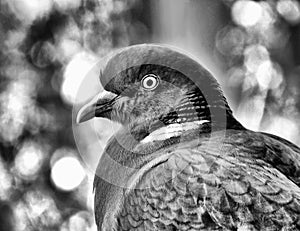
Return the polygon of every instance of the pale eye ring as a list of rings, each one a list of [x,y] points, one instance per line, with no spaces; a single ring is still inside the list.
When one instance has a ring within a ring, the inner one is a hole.
[[[141,83],[142,87],[147,90],[152,90],[156,88],[159,84],[160,80],[159,76],[152,74],[148,74],[146,75],[142,78]]]

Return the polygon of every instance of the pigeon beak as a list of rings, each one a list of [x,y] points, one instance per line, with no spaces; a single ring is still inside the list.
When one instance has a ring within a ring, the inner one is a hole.
[[[117,97],[117,95],[113,93],[106,91],[104,91],[97,95],[90,101],[79,110],[77,114],[76,121],[78,124],[89,120],[95,117],[98,117],[109,118],[110,112],[112,111],[112,107]]]

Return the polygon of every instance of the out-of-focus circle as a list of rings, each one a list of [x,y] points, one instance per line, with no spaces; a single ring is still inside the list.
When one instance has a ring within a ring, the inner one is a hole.
[[[64,100],[68,103],[72,104],[76,102],[77,103],[81,103],[87,100],[86,98],[81,98],[82,101],[78,102],[79,98],[76,98],[76,95],[80,86],[81,85],[83,80],[90,71],[92,70],[96,63],[96,58],[92,55],[88,53],[82,52],[84,53],[79,53],[73,57],[66,67],[64,74],[64,78],[61,89],[61,94]]]
[[[263,10],[260,4],[256,2],[247,0],[241,0],[235,2],[232,8],[232,17],[235,22],[239,25],[246,27],[250,27],[253,26],[258,23],[261,18],[263,15]]]
[[[81,52],[82,48],[82,47],[79,42],[75,39],[66,38],[62,39],[61,39],[57,46],[58,54],[59,57],[56,57],[62,62],[66,62],[66,60],[70,61],[74,56],[75,58],[77,54]],[[68,29],[68,31],[75,31],[74,34],[77,33],[76,30],[77,28],[74,26],[70,26]],[[73,32],[68,32],[71,33]]]
[[[93,226],[94,222],[92,218],[94,216],[89,212],[85,211],[81,211],[73,215],[67,220],[62,224],[60,231],[92,231]]]
[[[237,87],[243,84],[243,83],[245,76],[245,68],[233,67],[234,68],[229,69],[227,73],[229,83],[228,85],[232,87]]]
[[[36,19],[44,16],[50,12],[54,3],[50,0],[42,0],[44,1],[36,0],[13,0],[11,1],[6,1],[8,2],[10,6],[12,11],[16,16],[18,18],[24,23],[30,23]]]
[[[39,68],[44,68],[50,65],[54,60],[54,49],[53,45],[49,42],[45,41],[47,42],[37,41],[33,46],[30,51],[31,61],[32,59],[33,64]]]
[[[29,180],[31,179],[35,179],[37,174],[41,167],[43,162],[44,157],[42,147],[41,147],[37,144],[33,142],[28,142],[23,144],[16,157],[14,162],[16,171],[21,178]]]
[[[19,76],[9,83],[5,90],[1,92],[0,97],[0,122],[0,137],[5,141],[10,142],[14,142],[21,135],[26,124],[29,112],[33,108],[35,93],[35,89],[38,84],[37,76],[35,72],[31,70],[17,69],[16,66],[11,65],[11,66],[7,71],[7,75]]]
[[[269,87],[270,83],[272,80],[272,74],[273,66],[271,61],[265,61],[260,64],[256,73],[256,77],[259,85],[262,89],[267,89]]]
[[[216,46],[219,51],[224,55],[226,56],[237,55],[241,55],[243,52],[244,47],[248,36],[247,35],[241,28],[235,27],[231,27],[227,26],[218,32],[216,39]]]
[[[266,61],[269,60],[269,53],[267,49],[263,46],[259,44],[254,44],[245,48],[244,53],[244,62],[245,66],[249,72],[253,73],[256,72],[261,63]]]
[[[86,175],[85,171],[83,167],[77,158],[70,156],[66,156],[56,160],[56,161],[53,165],[51,171],[51,178],[56,187],[64,191],[71,191],[77,188],[81,183],[84,179]]]
[[[275,89],[279,87],[283,80],[283,76],[282,71],[279,65],[275,65],[273,62],[269,61],[265,61],[260,64],[255,75],[257,79],[258,83],[262,90],[263,89]]]
[[[298,1],[290,0],[281,0],[277,2],[277,4],[276,8],[279,14],[285,19],[289,22],[293,24],[298,23],[300,22],[300,4]]]
[[[297,123],[293,118],[289,118],[289,116],[283,116],[277,115],[270,118],[268,118],[268,123],[263,130],[265,132],[277,135],[285,138],[293,142],[296,142],[298,137],[299,137],[299,131]]]
[[[49,230],[49,227],[55,227],[61,223],[61,214],[53,198],[48,193],[38,189],[31,191],[26,191],[22,199],[17,201],[14,207],[15,226],[16,230],[24,231],[31,230]]]
[[[258,23],[258,27],[257,29],[261,32],[259,33],[264,33],[264,29],[265,30],[273,26],[277,19],[277,17],[276,13],[270,3],[266,1],[260,1],[259,4],[261,8],[262,12],[262,16],[261,16],[259,21]]]

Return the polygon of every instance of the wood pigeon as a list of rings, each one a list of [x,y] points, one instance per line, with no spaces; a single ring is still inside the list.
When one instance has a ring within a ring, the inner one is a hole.
[[[99,116],[122,124],[121,129],[110,139],[98,165],[94,181],[96,223],[99,230],[236,230],[240,231],[255,230],[300,230],[300,149],[290,142],[274,135],[248,130],[236,120],[215,78],[192,56],[172,47],[153,44],[142,44],[128,47],[116,52],[107,63],[100,75],[100,81],[105,90],[79,111],[77,117],[78,124]]]

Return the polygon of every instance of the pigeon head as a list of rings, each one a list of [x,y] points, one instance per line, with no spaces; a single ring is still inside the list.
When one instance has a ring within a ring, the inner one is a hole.
[[[110,119],[118,122],[127,127],[137,140],[142,140],[153,132],[168,127],[173,127],[173,134],[188,127],[195,126],[202,127],[204,131],[209,131],[213,122],[218,127],[226,128],[229,122],[233,126],[238,123],[234,118],[226,100],[217,82],[213,76],[194,59],[187,55],[172,48],[159,45],[145,44],[128,47],[115,54],[108,62],[105,68],[100,75],[100,81],[105,90],[87,105],[82,108],[78,114],[77,121],[82,122],[86,121],[95,117],[101,117]]]
[[[188,138],[189,134],[209,133],[215,130],[238,127],[242,127],[234,118],[226,100],[215,78],[192,57],[176,49],[164,46],[151,44],[142,44],[128,47],[114,54],[107,63],[100,75],[100,82],[105,90],[78,111],[77,122],[83,122],[96,117],[106,118],[118,122],[124,126],[112,138],[108,143],[96,170],[94,185],[95,193],[95,217],[100,231],[104,227],[112,228],[116,224],[115,215],[119,211],[115,205],[122,202],[124,196],[122,187],[132,188],[139,176],[165,158],[155,151],[167,146],[180,142],[181,138]]]

